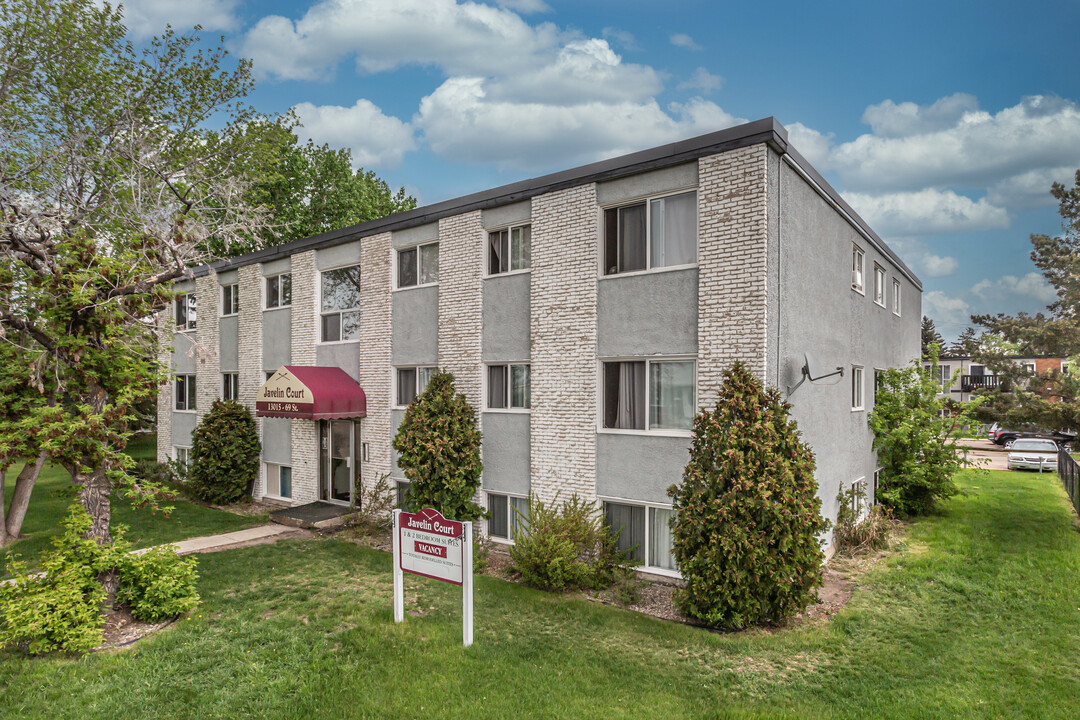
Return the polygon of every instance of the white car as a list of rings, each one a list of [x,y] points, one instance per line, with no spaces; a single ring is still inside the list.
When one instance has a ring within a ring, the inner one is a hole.
[[[1013,442],[1008,455],[1008,466],[1010,470],[1017,469],[1056,471],[1058,447],[1054,440],[1042,439],[1019,438]]]

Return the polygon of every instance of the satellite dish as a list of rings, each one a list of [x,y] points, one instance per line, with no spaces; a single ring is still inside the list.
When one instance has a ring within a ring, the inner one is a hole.
[[[812,383],[816,381],[837,375],[843,376],[843,366],[837,366],[835,370],[831,372],[824,372],[823,366],[808,352],[804,352],[804,363],[801,369],[802,376],[798,383],[793,386],[789,386],[786,394],[790,397],[802,384],[808,380]]]

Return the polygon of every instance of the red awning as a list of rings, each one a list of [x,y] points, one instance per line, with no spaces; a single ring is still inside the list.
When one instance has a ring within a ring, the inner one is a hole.
[[[366,416],[366,397],[358,383],[339,367],[282,366],[260,389],[256,401],[256,415],[262,417],[279,417],[309,419],[328,419],[361,418]]]

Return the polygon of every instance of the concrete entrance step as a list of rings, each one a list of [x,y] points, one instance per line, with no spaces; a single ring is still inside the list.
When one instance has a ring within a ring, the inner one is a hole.
[[[270,513],[271,522],[293,527],[323,529],[330,529],[344,525],[357,512],[348,506],[344,506],[326,502],[319,501],[303,505],[275,510]]]

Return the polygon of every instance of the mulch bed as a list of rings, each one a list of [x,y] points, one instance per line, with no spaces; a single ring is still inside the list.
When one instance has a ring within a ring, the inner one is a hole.
[[[104,639],[103,643],[92,650],[96,651],[114,649],[126,649],[133,646],[139,639],[167,628],[180,618],[174,618],[152,623],[140,621],[133,618],[126,608],[115,608],[107,611],[103,633]]]

